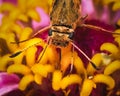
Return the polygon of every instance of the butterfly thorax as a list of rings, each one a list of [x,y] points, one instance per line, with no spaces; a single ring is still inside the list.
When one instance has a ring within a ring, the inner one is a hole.
[[[52,25],[50,32],[49,31],[49,36],[52,38],[51,43],[56,46],[62,47],[66,47],[69,43],[73,36],[74,30],[73,29],[66,26],[60,26],[54,25],[53,27]]]

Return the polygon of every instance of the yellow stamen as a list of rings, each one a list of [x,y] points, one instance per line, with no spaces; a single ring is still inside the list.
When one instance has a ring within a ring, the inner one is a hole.
[[[118,44],[120,48],[120,37],[116,37],[115,40]]]
[[[35,9],[30,9],[29,11],[28,9],[27,15],[34,20],[38,21],[39,23],[40,19],[39,15]]]
[[[119,33],[120,34],[120,29],[117,29],[117,31],[116,29],[114,33]],[[114,37],[120,37],[120,35],[119,35],[113,34]]]
[[[25,75],[30,73],[31,71],[28,67],[22,64],[14,64],[10,66],[9,66],[7,70],[8,73],[17,73]]]
[[[77,54],[75,51],[73,54],[73,59],[74,57],[73,62],[74,64],[72,65],[74,65],[76,69],[78,74],[86,75],[86,71],[83,63],[81,59]]]
[[[91,60],[92,60],[92,61],[95,65],[99,67],[102,62],[102,55],[99,53],[98,53],[94,55]],[[93,75],[96,70],[89,62],[87,69],[87,73],[90,75]]]
[[[25,44],[24,43],[20,43],[21,46],[24,46],[26,48],[30,46],[34,46],[34,45],[40,45],[40,46],[44,46],[44,43],[43,40],[39,38],[34,38],[28,41]],[[26,39],[25,39],[26,40]],[[38,42],[38,43],[37,42]],[[36,43],[37,43],[37,44]],[[22,44],[23,44],[23,45]]]
[[[120,18],[117,22],[118,25],[120,25]]]
[[[61,84],[60,84],[62,89],[64,89],[70,85],[73,84],[81,84],[82,79],[81,78],[79,75],[75,74],[72,74],[68,75],[61,80]]]
[[[30,68],[31,67],[35,64],[36,57],[35,59],[36,55],[37,48],[35,46],[33,47],[32,47],[28,49],[27,48],[26,54],[26,58],[27,64]]]
[[[116,45],[115,45],[111,43],[105,43],[101,45],[100,49],[101,51],[105,50],[108,51],[114,55],[117,55],[119,51],[119,50]]]
[[[24,14],[20,14],[17,18],[22,21],[25,22],[29,22],[28,16],[27,16]]]
[[[53,66],[48,64],[46,65],[38,64],[36,64],[33,66],[32,67],[31,69],[35,75],[36,73],[39,74],[44,77],[48,77],[47,76],[49,72],[53,72],[54,71],[54,67]]]
[[[0,12],[8,11],[12,11],[16,8],[15,7],[13,4],[7,3],[2,3],[2,5],[0,7]]]
[[[80,96],[89,96],[93,88],[96,88],[96,84],[91,80],[89,79],[85,79],[87,80],[84,80],[81,92],[80,91]]]
[[[38,60],[41,58],[41,60],[39,61],[40,64],[46,64],[49,61],[50,64],[54,64],[55,65],[59,60],[57,51],[55,50],[55,48],[52,47],[52,46],[48,46],[47,49],[45,50],[45,53],[44,50],[41,52],[41,54],[39,56]],[[45,48],[46,44],[44,44],[43,48]],[[44,52],[44,54],[42,54],[42,52]],[[43,57],[41,58],[41,56]],[[48,54],[50,54],[48,55]],[[43,56],[42,56],[43,55]]]
[[[41,83],[42,85],[42,76],[38,74],[35,74],[34,79],[36,83],[40,85]]]
[[[103,83],[107,85],[107,87],[108,85],[107,90],[110,90],[114,88],[115,84],[115,82],[111,76],[108,76],[103,74],[99,74],[95,76],[94,75],[93,81],[96,83]]]
[[[15,60],[14,61],[14,64],[21,64],[25,53],[23,52],[17,56],[11,59]],[[17,52],[20,50],[16,51]],[[13,54],[14,54],[14,53],[13,52]],[[10,58],[10,57],[9,56],[9,58]]]
[[[9,61],[13,61],[11,60],[13,59],[9,58],[9,54],[5,55],[1,57],[0,58],[0,71],[6,71],[7,66],[8,62]]]
[[[105,4],[108,4],[114,2],[116,0],[103,0],[104,5]]]
[[[67,53],[63,55],[62,54],[61,65],[61,69],[63,72],[64,74],[65,71],[71,63],[72,57],[71,59],[72,55],[72,52],[69,52]]]
[[[16,44],[11,44],[11,42],[15,42],[15,35],[12,33],[6,33],[5,36],[6,34],[6,39],[5,39],[9,48],[11,52],[15,52],[18,48],[18,45]]]
[[[23,27],[22,33],[20,35],[20,40],[18,41],[22,41],[28,39],[33,31],[32,28],[28,27],[24,28]]]
[[[14,23],[10,26],[14,26],[10,28],[17,34],[21,34],[22,33],[21,30],[22,32],[22,27],[21,26],[16,24],[17,23]]]
[[[19,89],[21,90],[25,90],[27,87],[34,79],[33,75],[29,74],[27,75],[25,75],[21,80],[19,84]]]
[[[118,1],[116,1],[113,5],[112,10],[115,11],[120,10],[120,2]]]
[[[9,15],[9,19],[12,21],[15,21],[20,14],[21,13],[20,10],[19,10],[15,8],[13,12],[12,10]]]
[[[60,88],[60,82],[62,78],[62,72],[60,70],[56,70],[55,72],[54,70],[52,81],[52,86],[54,90],[59,90]]]
[[[104,74],[109,75],[116,71],[117,70],[119,70],[120,68],[120,61],[117,60],[112,62],[105,68],[104,73]]]

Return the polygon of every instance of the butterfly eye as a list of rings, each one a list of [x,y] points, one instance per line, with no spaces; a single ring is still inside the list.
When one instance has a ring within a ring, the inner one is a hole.
[[[52,34],[52,30],[50,29],[48,33],[49,36],[53,35]]]
[[[69,39],[73,39],[74,32],[71,32],[68,37]]]

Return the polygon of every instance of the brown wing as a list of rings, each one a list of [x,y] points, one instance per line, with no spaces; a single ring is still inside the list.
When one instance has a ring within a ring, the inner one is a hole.
[[[53,2],[53,6],[50,16],[52,24],[53,25],[66,25],[70,26],[75,22],[77,21],[75,20],[78,20],[80,13],[79,12],[80,4],[80,0],[54,0]]]

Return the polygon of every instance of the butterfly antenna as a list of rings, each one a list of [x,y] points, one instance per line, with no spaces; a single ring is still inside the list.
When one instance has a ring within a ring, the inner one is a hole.
[[[49,26],[48,26],[40,30],[34,34],[33,34],[31,38],[20,41],[14,42],[10,42],[13,44],[17,44],[25,42],[33,38],[39,34],[49,29],[50,29],[51,25]]]
[[[40,30],[34,34],[33,35],[31,38],[33,38],[39,34],[51,28],[51,25],[48,26]]]
[[[38,60],[37,61],[38,64],[41,60],[47,48],[50,43],[50,38],[48,36],[47,40],[47,44],[43,50],[44,51],[40,54],[42,54]]]
[[[114,33],[114,32],[103,28],[98,26],[87,24],[82,24],[81,27],[85,27],[91,29],[98,30],[99,31],[103,31],[107,33],[118,35],[120,35],[120,33]]]
[[[86,57],[86,58],[96,70],[100,70],[99,69],[91,60],[83,51],[72,42],[70,43],[82,54],[84,54],[82,55]]]
[[[74,60],[74,46],[72,46],[72,50],[71,59],[70,72],[71,73],[72,73]]]
[[[12,44],[17,44],[25,42],[31,39],[33,38],[31,38],[29,39],[28,39],[20,41],[14,42],[9,42]]]
[[[17,53],[14,53],[8,57],[13,58],[17,56],[31,47],[32,47],[40,43],[42,43],[40,42],[42,41],[38,42],[25,48],[21,50],[16,52]]]

